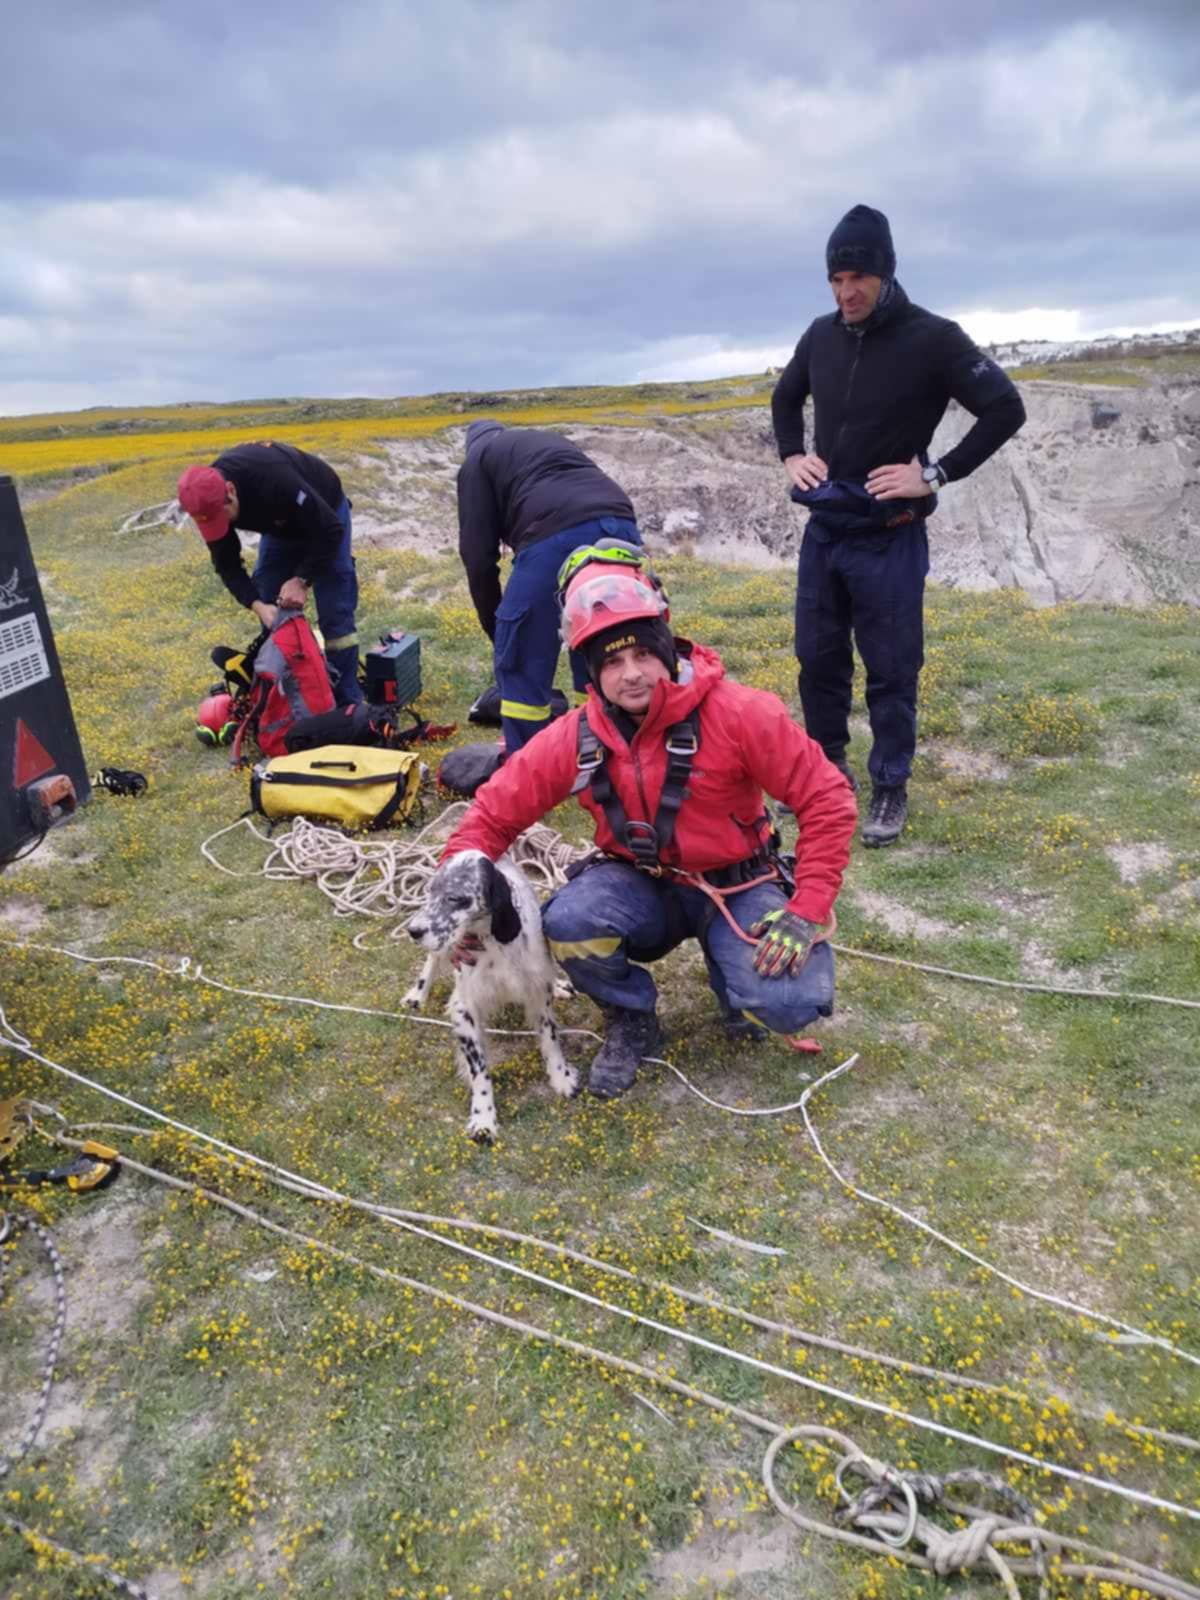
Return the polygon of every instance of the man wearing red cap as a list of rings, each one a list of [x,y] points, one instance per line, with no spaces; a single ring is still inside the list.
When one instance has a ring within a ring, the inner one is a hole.
[[[763,1039],[769,1031],[788,1035],[833,1010],[834,957],[823,937],[847,862],[857,811],[847,780],[794,722],[777,696],[729,680],[715,650],[672,636],[666,597],[637,552],[609,541],[574,554],[562,612],[562,636],[587,664],[588,704],[560,718],[513,754],[483,787],[447,843],[444,858],[475,848],[495,862],[525,829],[573,793],[595,821],[597,850],[543,908],[543,926],[553,953],[577,989],[600,1004],[606,1038],[591,1067],[587,1089],[600,1098],[614,1098],[634,1085],[639,1061],[660,1047],[655,984],[645,966],[694,936],[702,948],[710,981],[731,1039]],[[763,790],[790,805],[800,827],[793,883],[784,878],[775,856]]]
[[[288,444],[265,442],[239,445],[219,456],[211,466],[196,465],[183,472],[178,485],[178,498],[208,545],[213,564],[229,592],[270,628],[278,606],[303,608],[311,587],[338,704],[361,701],[355,616],[358,594],[356,570],[351,551],[351,504],[334,469],[321,459]],[[239,529],[262,535],[252,579],[243,565]]]

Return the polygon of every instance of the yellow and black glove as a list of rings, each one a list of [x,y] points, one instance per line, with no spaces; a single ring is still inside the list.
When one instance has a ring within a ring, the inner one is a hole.
[[[753,959],[753,967],[760,976],[772,978],[799,971],[808,957],[820,928],[819,924],[809,921],[786,909],[781,909],[770,912],[751,927],[750,933],[759,937]]]

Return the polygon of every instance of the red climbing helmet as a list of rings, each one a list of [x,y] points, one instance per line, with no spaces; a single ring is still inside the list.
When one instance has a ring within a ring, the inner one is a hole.
[[[196,736],[205,745],[212,746],[228,744],[236,731],[237,723],[234,715],[232,695],[225,693],[212,693],[201,702],[196,715]]]
[[[568,583],[563,601],[562,634],[570,649],[578,649],[591,637],[610,628],[637,619],[668,620],[669,610],[665,594],[636,566],[617,564],[610,560],[588,562],[580,567]]]

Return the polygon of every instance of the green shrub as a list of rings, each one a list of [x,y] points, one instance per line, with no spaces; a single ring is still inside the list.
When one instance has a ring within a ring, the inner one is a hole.
[[[1004,754],[1014,758],[1033,756],[1058,756],[1077,753],[1094,743],[1100,728],[1100,716],[1093,705],[1072,694],[1050,695],[1027,692],[1023,694],[998,696],[984,708],[979,725],[981,732],[996,743]]]

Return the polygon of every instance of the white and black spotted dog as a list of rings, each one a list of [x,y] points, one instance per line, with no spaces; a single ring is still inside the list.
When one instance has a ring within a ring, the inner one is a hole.
[[[409,921],[408,932],[429,954],[415,985],[404,995],[402,1003],[417,1010],[424,1005],[434,980],[453,971],[454,987],[446,1010],[454,1029],[456,1066],[471,1090],[471,1109],[465,1131],[478,1142],[492,1142],[498,1129],[484,1036],[488,1018],[505,1003],[520,1003],[530,1026],[537,1030],[539,1047],[552,1089],[561,1096],[573,1096],[579,1089],[578,1071],[564,1059],[551,1009],[555,995],[571,993],[554,966],[542,929],[540,911],[532,888],[518,868],[505,858],[495,865],[479,850],[467,850],[448,859],[432,876],[427,886],[425,907]],[[474,964],[451,965],[452,951],[467,936],[474,935],[482,948],[468,952]]]

